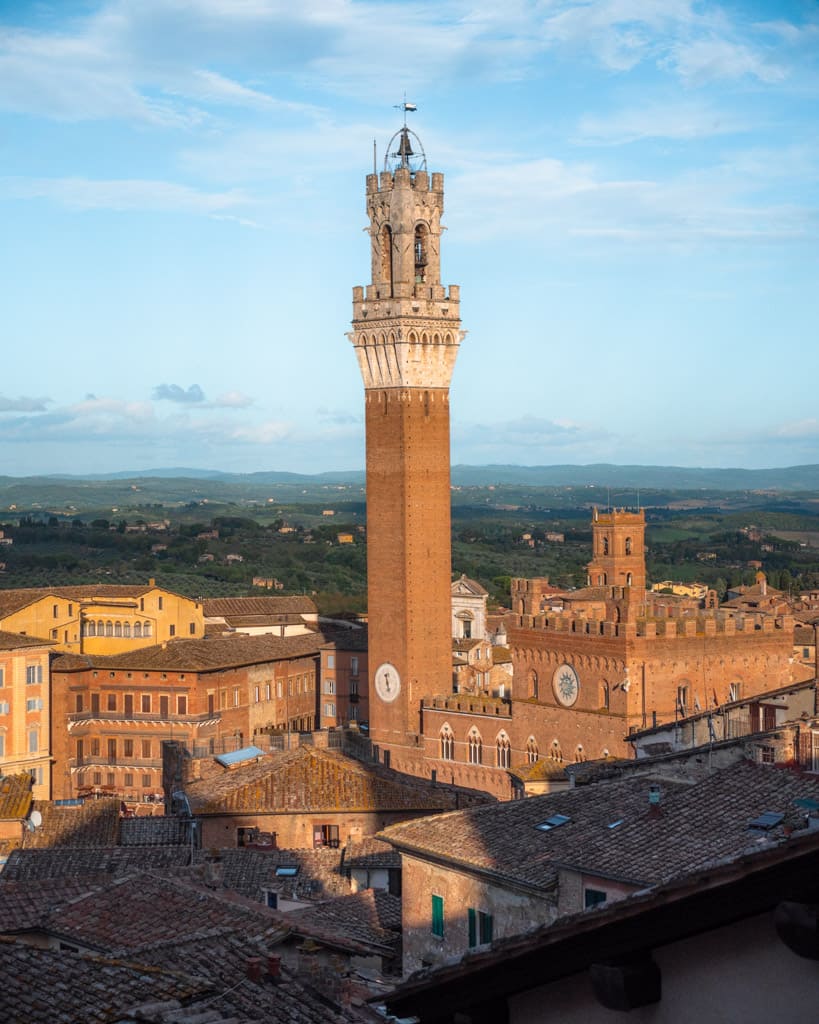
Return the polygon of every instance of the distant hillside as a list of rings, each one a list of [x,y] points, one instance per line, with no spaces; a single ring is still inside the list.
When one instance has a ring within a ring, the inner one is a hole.
[[[458,486],[473,487],[520,485],[538,487],[605,487],[620,490],[702,490],[728,492],[761,491],[797,492],[819,491],[819,465],[751,470],[736,468],[702,468],[659,466],[621,466],[609,464],[590,465],[528,466],[503,465],[475,466],[456,465],[452,469],[452,483]],[[64,474],[24,478],[0,477],[0,491],[8,492],[21,484],[49,488],[86,483],[146,484],[150,481],[161,481],[167,487],[177,480],[181,489],[191,492],[191,480],[255,489],[274,486],[312,489],[324,487],[347,486],[361,487],[365,481],[365,472],[355,470],[314,474],[269,471],[241,474],[212,470],[173,468],[84,475]]]
[[[478,467],[453,466],[452,482],[462,486],[486,486],[492,484],[528,484],[534,486],[564,486],[581,487],[594,485],[606,487],[687,490],[701,488],[710,490],[733,491],[775,490],[784,491],[819,491],[819,465],[798,466],[786,468],[750,470],[735,468],[702,468],[655,466],[621,466],[609,464],[536,466],[495,465]]]

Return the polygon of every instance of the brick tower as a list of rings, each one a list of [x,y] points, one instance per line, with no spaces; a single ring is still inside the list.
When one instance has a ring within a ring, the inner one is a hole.
[[[642,509],[636,512],[623,509],[612,509],[602,514],[594,507],[592,522],[593,546],[593,557],[587,568],[588,581],[591,586],[628,587],[645,590],[646,581],[644,536],[645,532],[645,515]]]
[[[348,335],[355,348],[365,388],[369,648],[371,737],[393,767],[409,770],[422,759],[421,699],[425,694],[449,691],[451,684],[450,592],[451,578],[449,386],[462,334],[460,327],[458,286],[443,287],[440,282],[440,247],[443,206],[443,174],[428,175],[421,143],[405,124],[389,143],[384,172],[366,176],[366,196],[371,246],[371,284],[353,289],[353,331]]]

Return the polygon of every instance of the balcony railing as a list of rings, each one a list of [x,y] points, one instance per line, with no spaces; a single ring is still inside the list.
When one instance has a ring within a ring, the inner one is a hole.
[[[163,724],[200,724],[211,720],[215,721],[219,719],[220,715],[218,711],[196,715],[181,714],[172,714],[162,715],[159,711],[147,712],[134,712],[128,715],[123,711],[95,711],[88,709],[78,712],[69,713],[67,717],[69,725],[80,722],[97,721],[123,722],[153,722]]]

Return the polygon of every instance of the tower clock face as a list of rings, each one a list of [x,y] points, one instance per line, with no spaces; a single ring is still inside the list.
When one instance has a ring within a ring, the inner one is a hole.
[[[579,694],[579,679],[576,671],[571,665],[564,663],[557,668],[554,673],[552,683],[555,696],[559,703],[566,707],[570,707],[577,701]]]
[[[399,695],[401,686],[401,682],[399,673],[395,666],[387,661],[379,666],[375,673],[374,682],[376,692],[379,698],[386,703],[392,703]]]

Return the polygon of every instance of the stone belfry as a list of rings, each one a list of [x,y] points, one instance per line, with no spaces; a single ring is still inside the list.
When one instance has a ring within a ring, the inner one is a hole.
[[[371,284],[353,289],[353,331],[348,335],[355,348],[365,388],[369,654],[370,676],[370,735],[392,767],[411,771],[422,761],[421,700],[424,694],[450,692],[452,678],[450,585],[451,575],[449,386],[462,334],[460,327],[458,286],[443,287],[440,278],[441,217],[443,212],[443,174],[428,174],[421,141],[405,126],[389,143],[383,173],[366,176],[366,197],[371,249]]]
[[[593,557],[587,568],[588,583],[592,586],[631,587],[635,591],[644,590],[646,585],[645,550],[645,510],[634,511],[613,508],[601,513],[595,506],[592,519]]]

